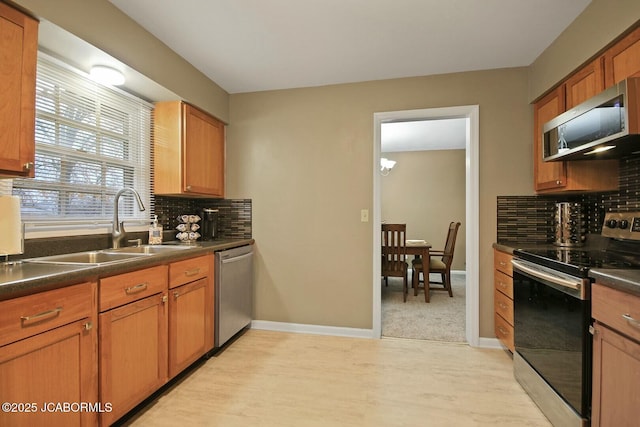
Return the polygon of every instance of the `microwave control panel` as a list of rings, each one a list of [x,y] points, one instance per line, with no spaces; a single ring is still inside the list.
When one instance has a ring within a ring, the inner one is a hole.
[[[604,224],[602,230],[602,236],[613,238],[628,240],[640,240],[640,212],[607,212],[605,216]]]

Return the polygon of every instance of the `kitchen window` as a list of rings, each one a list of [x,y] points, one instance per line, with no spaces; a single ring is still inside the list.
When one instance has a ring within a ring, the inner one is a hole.
[[[151,104],[117,88],[103,86],[93,81],[86,75],[55,59],[40,53],[38,59],[36,91],[35,162],[35,177],[31,179],[14,179],[13,194],[21,197],[21,212],[27,231],[56,227],[69,228],[104,228],[111,225],[114,197],[119,190],[125,187],[136,188],[147,209],[141,213],[131,197],[123,197],[120,201],[120,219],[147,223],[153,210],[151,194]]]

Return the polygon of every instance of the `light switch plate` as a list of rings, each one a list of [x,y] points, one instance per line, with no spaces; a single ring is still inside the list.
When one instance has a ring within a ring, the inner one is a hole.
[[[361,212],[361,222],[368,222],[369,220],[369,213],[368,209],[362,209]]]

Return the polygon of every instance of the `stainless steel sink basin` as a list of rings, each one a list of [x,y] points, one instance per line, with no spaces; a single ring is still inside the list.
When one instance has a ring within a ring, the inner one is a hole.
[[[62,264],[73,265],[101,265],[126,261],[137,257],[144,256],[144,254],[136,253],[121,253],[101,251],[87,251],[89,252],[84,252],[65,254],[29,259],[24,261],[36,263]]]
[[[144,245],[140,246],[125,247],[114,249],[108,249],[102,252],[113,254],[128,254],[149,255],[160,254],[183,250],[193,248],[190,246],[183,246],[173,245],[169,246],[159,245]]]
[[[74,265],[101,265],[122,262],[141,257],[180,251],[193,248],[189,246],[170,245],[166,246],[162,245],[144,245],[142,246],[136,246],[102,250],[98,251],[91,251],[65,254],[35,258],[24,260],[25,262],[53,264]]]

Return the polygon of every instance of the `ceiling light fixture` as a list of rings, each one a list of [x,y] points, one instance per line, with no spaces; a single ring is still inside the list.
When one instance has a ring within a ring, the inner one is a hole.
[[[116,86],[124,84],[125,78],[123,74],[119,70],[106,66],[100,65],[96,65],[91,68],[89,75],[91,79],[99,83],[107,85],[111,85]]]
[[[380,160],[381,170],[381,174],[384,176],[388,175],[389,171],[395,166],[396,162],[397,161],[390,160],[385,158],[381,158]]]

